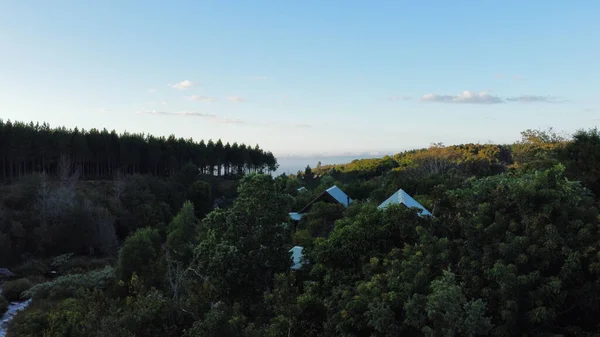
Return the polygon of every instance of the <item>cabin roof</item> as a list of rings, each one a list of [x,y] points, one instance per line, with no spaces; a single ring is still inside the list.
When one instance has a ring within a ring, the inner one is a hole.
[[[302,259],[303,257],[303,250],[304,248],[300,246],[295,246],[288,251],[293,254],[292,255],[292,260],[294,264],[289,268],[296,270],[297,270],[301,268],[303,263]]]
[[[337,202],[341,204],[346,207],[354,200],[348,197],[346,193],[344,192],[338,187],[334,185],[321,193],[297,213],[302,214],[307,213],[312,205],[316,202],[325,198],[329,198],[333,201]]]
[[[400,189],[378,206],[379,210],[385,208],[391,204],[402,204],[410,208],[414,207],[420,209],[420,215],[433,215],[429,211],[402,189]]]

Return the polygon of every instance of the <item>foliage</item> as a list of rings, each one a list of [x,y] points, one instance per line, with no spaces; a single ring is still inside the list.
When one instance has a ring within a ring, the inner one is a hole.
[[[138,294],[122,299],[109,298],[99,291],[80,291],[75,297],[56,302],[35,302],[26,310],[15,318],[10,327],[9,336],[30,337],[44,336],[53,337],[71,336],[78,337],[96,336],[101,337],[129,337],[138,336],[142,337],[161,336],[179,336],[176,328],[169,321],[169,302],[157,289],[142,295]]]
[[[573,135],[573,141],[568,143],[565,147],[564,151],[568,160],[568,171],[572,177],[580,181],[594,192],[597,196],[600,195],[600,133],[596,127],[588,131],[580,130]]]
[[[166,138],[149,135],[124,133],[119,135],[114,131],[92,129],[88,131],[76,128],[71,130],[64,127],[52,128],[46,123],[40,124],[5,121],[0,120],[0,138],[2,142],[0,160],[0,180],[10,181],[35,172],[47,172],[53,175],[60,171],[64,157],[77,164],[76,168],[83,179],[113,177],[121,172],[127,174],[150,174],[160,176],[170,176],[190,162],[198,166],[203,174],[212,175],[220,175],[242,174],[247,172],[272,171],[277,168],[277,163],[272,153],[264,151],[257,146],[253,148],[244,144],[224,144],[220,141],[196,142],[190,139],[177,138],[173,135]]]
[[[32,287],[32,283],[26,278],[19,279],[5,282],[2,287],[2,296],[10,302],[19,301],[24,298],[28,298],[27,294],[23,294]]]
[[[337,203],[316,202],[312,206],[309,212],[301,219],[299,228],[308,230],[312,237],[325,236],[333,229],[335,221],[342,218],[344,213],[345,207]]]
[[[61,276],[51,281],[35,285],[29,289],[24,293],[27,298],[32,298],[35,300],[45,299],[58,300],[76,296],[77,290],[84,289],[94,290],[92,289],[102,290],[106,289],[115,280],[113,268],[107,266],[103,269],[82,274],[76,274]]]
[[[205,237],[196,248],[196,267],[205,277],[217,298],[226,298],[230,301],[253,301],[271,286],[273,274],[287,269],[289,265],[286,243],[286,229],[282,224],[286,222],[288,215],[286,211],[290,204],[289,198],[277,189],[272,177],[265,175],[250,175],[243,179],[239,188],[239,196],[231,209],[215,211],[202,221],[206,230]]]
[[[198,220],[195,215],[194,207],[192,203],[187,200],[180,211],[173,219],[170,225],[169,233],[165,244],[166,248],[176,260],[185,263],[189,263],[192,257],[193,251],[193,247],[196,238],[198,226]]]
[[[549,131],[526,130],[521,141],[513,145],[471,144],[448,146],[440,144],[379,159],[358,160],[345,165],[308,167],[297,175],[273,177],[262,174],[249,174],[239,182],[237,197],[212,210],[208,206],[217,185],[208,186],[202,173],[213,169],[188,162],[166,178],[135,176],[115,181],[110,198],[90,197],[71,193],[68,174],[57,184],[64,189],[57,193],[61,212],[89,202],[95,210],[107,209],[114,216],[118,237],[125,237],[113,276],[109,269],[78,275],[69,275],[35,286],[24,294],[34,297],[33,305],[15,318],[9,333],[20,336],[277,336],[345,337],[438,336],[599,336],[597,318],[600,311],[600,220],[597,165],[600,134],[595,130],[577,132],[571,140]],[[30,251],[37,228],[28,213],[44,180],[37,176],[18,189],[8,189],[0,213],[0,229],[14,256]],[[90,259],[79,255],[56,256],[58,249],[46,246],[50,259],[34,262],[70,273],[85,270],[109,258]],[[346,208],[330,200],[315,203],[299,224],[290,224],[288,212],[301,209],[332,184],[341,188],[356,201]],[[401,188],[433,212],[435,217],[421,217],[415,210],[396,204],[380,210],[376,205]],[[300,244],[308,264],[300,270],[290,270],[289,248]]]
[[[157,230],[150,228],[143,228],[138,230],[126,239],[119,253],[119,258],[116,271],[117,278],[125,284],[129,284],[133,275],[138,275],[147,287],[159,285],[163,277],[159,262],[161,250],[161,239]]]
[[[203,218],[212,210],[213,202],[211,190],[211,186],[207,183],[202,181],[196,181],[190,185],[187,194],[187,199],[191,201],[194,207],[196,217],[199,219]]]

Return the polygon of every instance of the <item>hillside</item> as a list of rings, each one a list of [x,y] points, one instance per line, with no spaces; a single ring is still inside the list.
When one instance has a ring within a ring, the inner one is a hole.
[[[600,336],[597,318],[600,313],[600,215],[599,211],[600,175],[595,163],[600,162],[600,134],[595,128],[563,139],[549,132],[527,130],[520,141],[511,145],[475,144],[430,147],[378,159],[357,160],[343,165],[308,168],[300,174],[275,176],[251,173],[238,180],[208,176],[198,167],[190,163],[169,176],[128,174],[101,181],[82,181],[75,169],[56,175],[28,175],[3,188],[0,229],[0,260],[21,278],[4,284],[3,297],[33,300],[10,324],[9,336],[281,336]],[[433,213],[424,215],[402,205],[377,206],[400,188]],[[347,205],[332,197],[309,203],[335,185],[352,199]],[[235,199],[230,205],[213,209],[216,194]],[[291,252],[301,247],[304,259],[292,270]],[[290,219],[289,212],[298,211],[308,204],[312,205],[298,222]]]

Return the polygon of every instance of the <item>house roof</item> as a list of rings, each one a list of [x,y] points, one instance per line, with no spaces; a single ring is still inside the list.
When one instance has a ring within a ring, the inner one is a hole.
[[[403,190],[400,189],[377,207],[380,209],[386,208],[389,204],[402,204],[410,208],[416,207],[421,210],[419,215],[430,215],[432,214],[413,198]]]
[[[302,217],[304,215],[297,212],[290,212],[289,215],[291,219],[295,221],[299,221]]]
[[[288,251],[293,254],[292,255],[292,259],[294,264],[289,268],[296,270],[297,270],[301,268],[303,263],[302,259],[303,255],[303,247],[299,246],[294,246],[293,248]]]
[[[352,199],[348,197],[349,196],[338,187],[334,185],[325,191],[338,201],[341,204],[347,207],[352,201]]]
[[[347,196],[345,192],[344,192],[338,187],[334,185],[321,193],[315,198],[310,202],[301,210],[297,213],[303,214],[307,212],[314,203],[318,201],[324,197],[328,197],[346,207],[350,204],[353,200]]]

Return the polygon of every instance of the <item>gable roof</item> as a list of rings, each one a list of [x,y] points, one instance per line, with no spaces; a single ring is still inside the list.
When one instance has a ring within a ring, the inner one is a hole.
[[[328,197],[332,199],[346,207],[353,201],[349,196],[338,187],[334,185],[321,193],[304,207],[304,208],[296,213],[302,214],[308,212],[312,204],[318,201],[324,197]]]
[[[302,259],[303,255],[303,247],[299,246],[294,246],[293,248],[288,251],[293,254],[292,255],[292,259],[294,264],[289,268],[296,270],[297,270],[301,268],[303,263]]]
[[[426,215],[433,215],[413,198],[403,190],[400,189],[378,206],[379,210],[385,208],[391,204],[402,204],[410,208],[415,207],[422,211],[419,212],[421,216]]]
[[[338,187],[334,185],[325,191],[338,201],[341,204],[347,207],[352,201],[352,199],[348,197],[349,196]]]

